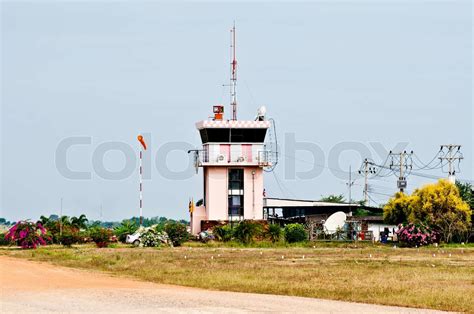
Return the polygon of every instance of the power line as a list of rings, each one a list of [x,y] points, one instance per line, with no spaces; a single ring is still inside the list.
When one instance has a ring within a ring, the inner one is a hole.
[[[281,192],[285,195],[291,195],[291,196],[296,198],[294,193],[291,192],[279,179],[275,171],[271,172],[273,173],[275,180]],[[286,193],[286,191],[287,191],[290,193]],[[283,190],[287,190],[285,191]]]

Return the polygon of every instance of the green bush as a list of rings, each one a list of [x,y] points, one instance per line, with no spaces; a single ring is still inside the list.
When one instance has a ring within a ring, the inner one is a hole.
[[[189,236],[190,236],[188,232],[185,224],[173,221],[170,221],[165,224],[164,230],[168,235],[169,238],[173,245],[174,246],[182,246],[180,245],[188,240],[189,240]]]
[[[71,247],[71,245],[76,243],[79,242],[79,236],[77,231],[70,228],[64,229],[61,235],[59,235],[59,240],[61,244],[67,247]]]
[[[231,240],[233,235],[233,231],[231,226],[227,224],[228,225],[224,225],[216,226],[213,228],[213,234],[218,241],[227,242]]]
[[[281,236],[282,232],[282,228],[277,224],[271,224],[268,226],[268,230],[266,232],[266,236],[270,239],[272,243],[276,243],[276,242],[280,241]]]
[[[6,239],[6,234],[8,233],[4,232],[6,233],[0,233],[0,245],[4,245],[3,246],[7,245],[11,245],[12,243],[7,237]]]
[[[262,228],[261,224],[247,220],[243,220],[235,227],[233,235],[234,235],[235,239],[242,243],[247,244],[253,242],[253,240],[257,235],[261,234]]]
[[[105,228],[99,227],[95,227],[90,229],[90,236],[95,243],[96,243],[97,247],[101,248],[106,247],[108,246],[110,242],[110,238],[112,234],[111,230]]]
[[[81,244],[90,242],[93,240],[90,238],[90,234],[89,230],[78,231],[78,243],[82,243]]]
[[[284,235],[285,239],[288,243],[292,243],[306,241],[308,237],[305,229],[303,225],[301,224],[293,223],[295,224],[289,224],[285,226],[284,231]]]

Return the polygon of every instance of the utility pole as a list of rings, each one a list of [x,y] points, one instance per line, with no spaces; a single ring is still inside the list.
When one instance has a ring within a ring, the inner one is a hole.
[[[352,201],[351,193],[351,189],[355,182],[356,181],[352,181],[352,177],[351,166],[349,166],[349,179],[348,183],[345,184],[348,185],[349,191],[349,216],[352,216],[352,211],[351,207]]]
[[[453,168],[453,164],[457,159],[459,162],[463,159],[463,155],[460,151],[461,145],[447,144],[449,145],[441,145],[441,149],[440,149],[444,154],[440,157],[441,163],[445,160],[448,162],[448,181],[454,184],[455,182],[455,173],[456,171],[454,167]],[[446,148],[446,153],[445,151]]]
[[[61,196],[60,201],[60,211],[59,222],[60,232],[60,236],[62,236],[62,223],[63,203],[63,199]]]
[[[391,150],[389,154],[391,156],[392,160],[390,165],[390,169],[397,168],[399,168],[399,178],[397,181],[397,187],[401,193],[405,193],[404,192],[407,186],[406,173],[408,169],[412,170],[412,166],[410,162],[410,165],[408,161],[410,159],[411,161],[411,156],[414,152],[412,150],[409,154],[405,151],[398,153],[393,153]]]
[[[369,174],[373,174],[377,173],[375,167],[370,167],[375,164],[374,163],[367,160],[369,159],[366,158],[363,163],[362,169],[358,171],[360,173],[358,174],[363,174],[365,178],[364,185],[364,192],[363,190],[365,204],[367,205],[369,204],[368,189],[368,176]]]

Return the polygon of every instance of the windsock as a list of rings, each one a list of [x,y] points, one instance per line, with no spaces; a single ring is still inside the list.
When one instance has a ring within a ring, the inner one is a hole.
[[[137,140],[138,138],[138,140],[141,144],[142,145],[144,150],[148,149],[147,148],[146,144],[142,135],[138,135]]]

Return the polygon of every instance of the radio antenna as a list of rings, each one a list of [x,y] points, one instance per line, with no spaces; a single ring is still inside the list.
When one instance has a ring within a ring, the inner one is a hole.
[[[231,52],[231,60],[232,58],[231,66],[230,89],[231,98],[232,114],[232,120],[237,120],[237,110],[236,91],[237,71],[236,48],[236,37],[235,20],[234,23],[233,27],[230,32],[231,32],[231,46],[230,44]]]

